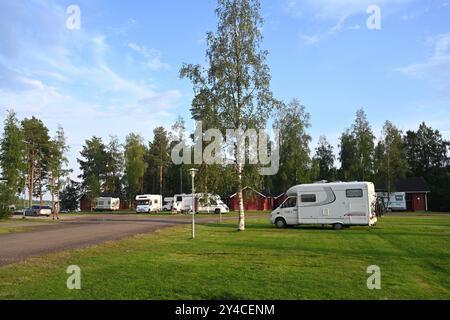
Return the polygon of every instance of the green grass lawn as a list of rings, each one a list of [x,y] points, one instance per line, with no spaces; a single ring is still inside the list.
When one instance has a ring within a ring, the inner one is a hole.
[[[4,219],[0,219],[0,234],[12,233],[29,231],[33,229],[33,228],[42,224],[43,223],[47,224],[55,221],[41,221],[30,219],[22,219],[2,218]]]
[[[23,263],[0,268],[0,299],[219,299],[450,299],[450,215],[438,215],[424,216],[386,216],[374,228],[354,227],[337,232],[329,228],[305,227],[279,230],[268,224],[267,219],[247,219],[247,232],[235,232],[236,223],[197,225],[197,240],[190,240],[190,230],[188,225],[162,230],[154,234],[138,236],[93,247],[35,258]],[[66,285],[66,268],[70,265],[78,265],[81,269],[81,290],[67,290]],[[378,265],[381,269],[381,290],[368,290],[366,284],[369,275],[366,271],[369,265]]]
[[[0,236],[1,234],[14,233],[21,232],[29,230],[29,228],[24,227],[12,226],[2,225],[4,226],[0,226]]]

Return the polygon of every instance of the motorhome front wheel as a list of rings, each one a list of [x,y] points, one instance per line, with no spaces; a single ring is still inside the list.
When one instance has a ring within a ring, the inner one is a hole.
[[[335,230],[339,230],[343,229],[344,226],[340,223],[337,223],[333,225],[333,226]]]
[[[285,220],[282,218],[277,218],[275,222],[276,227],[279,228],[286,228],[287,225]]]

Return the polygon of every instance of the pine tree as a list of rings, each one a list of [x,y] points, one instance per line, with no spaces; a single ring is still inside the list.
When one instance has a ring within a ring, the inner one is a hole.
[[[3,182],[0,182],[1,186],[0,195],[0,217],[9,213],[8,206],[14,203],[15,197],[24,187],[23,174],[26,169],[24,165],[24,160],[25,156],[24,152],[25,146],[23,133],[21,129],[20,124],[14,111],[8,111],[8,114],[4,122],[3,134],[1,138],[0,147],[0,164]]]
[[[31,207],[34,195],[39,196],[41,205],[42,205],[44,189],[43,187],[45,178],[46,178],[47,162],[49,158],[50,146],[50,139],[47,128],[42,121],[34,117],[30,119],[24,119],[21,124],[24,136],[27,168],[27,183],[29,200],[29,207]]]

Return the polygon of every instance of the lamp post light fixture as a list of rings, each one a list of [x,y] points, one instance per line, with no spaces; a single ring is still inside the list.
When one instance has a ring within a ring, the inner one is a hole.
[[[198,171],[198,169],[192,168],[188,170],[190,172],[192,180],[192,239],[195,239],[195,195],[194,197],[195,191],[195,183],[194,185],[195,176]]]

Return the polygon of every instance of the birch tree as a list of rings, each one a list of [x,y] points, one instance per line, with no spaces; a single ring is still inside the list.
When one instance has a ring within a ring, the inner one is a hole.
[[[408,172],[408,164],[405,145],[402,138],[402,131],[395,127],[390,121],[386,121],[383,127],[381,140],[380,139],[375,150],[375,166],[376,174],[375,179],[377,187],[385,189],[389,194],[393,191],[395,191],[395,187],[394,183],[397,178],[404,178]]]
[[[191,110],[193,115],[201,115],[202,120],[216,124],[218,129],[223,130],[230,128],[243,130],[264,128],[275,103],[270,87],[270,71],[265,62],[269,52],[261,49],[262,37],[261,31],[263,22],[260,13],[260,4],[258,0],[218,0],[218,4],[215,12],[218,20],[216,33],[207,32],[206,68],[192,64],[184,64],[180,71],[180,77],[189,79],[192,83],[195,96],[193,100]],[[246,165],[241,160],[243,156],[239,148],[235,148],[235,170],[236,178],[234,183],[237,188],[239,207],[239,216],[238,231],[245,231],[245,217],[242,191],[243,171]]]
[[[126,137],[124,159],[125,157],[125,178],[127,189],[127,194],[129,198],[131,204],[136,193],[140,190],[142,191],[142,181],[147,165],[145,161],[145,155],[147,151],[145,147],[143,142],[143,138],[139,135],[132,133]]]
[[[319,140],[315,155],[313,160],[317,162],[318,166],[318,174],[314,178],[317,180],[322,180],[333,181],[335,178],[335,167],[334,169],[335,156],[333,152],[333,147],[327,140],[325,136],[320,136]]]
[[[309,144],[311,140],[311,136],[306,132],[310,125],[310,115],[306,111],[304,106],[300,104],[299,100],[294,99],[287,104],[280,104],[275,121],[274,126],[280,133],[280,168],[276,178],[278,188],[277,192],[281,192],[286,190],[292,185],[309,182],[310,178],[310,166],[311,162]]]
[[[66,168],[68,164],[68,160],[65,153],[69,150],[66,140],[65,134],[62,126],[58,126],[57,130],[56,135],[52,140],[50,145],[50,149],[48,162],[49,178],[49,183],[48,188],[51,194],[52,208],[58,213],[60,208],[55,206],[56,199],[59,203],[59,192],[61,189],[62,179],[69,174],[70,170]]]

